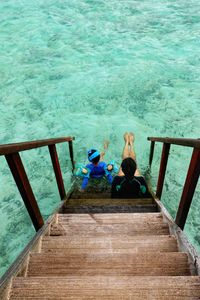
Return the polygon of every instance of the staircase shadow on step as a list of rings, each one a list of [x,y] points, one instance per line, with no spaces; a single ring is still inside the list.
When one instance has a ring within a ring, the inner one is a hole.
[[[74,207],[68,207],[66,206],[62,208],[61,213],[78,213],[76,214],[85,213],[136,213],[153,212],[157,212],[158,210],[156,205],[145,205],[147,206],[140,205],[136,205],[132,204],[134,205],[130,205],[122,206],[124,205],[116,206],[112,205],[100,206],[83,206],[85,205]]]

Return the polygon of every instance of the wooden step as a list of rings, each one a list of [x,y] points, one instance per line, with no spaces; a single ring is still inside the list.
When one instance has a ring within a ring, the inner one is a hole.
[[[41,251],[45,253],[56,253],[73,254],[80,253],[78,254],[89,253],[126,253],[163,252],[177,252],[178,250],[176,238],[173,236],[169,236],[166,235],[162,236],[146,236],[120,237],[120,239],[117,237],[109,237],[111,238],[103,237],[77,237],[44,237],[42,241],[42,247]]]
[[[124,236],[145,235],[169,235],[169,228],[167,224],[163,223],[163,219],[161,213],[139,213],[127,214],[122,214],[65,214],[58,214],[58,224],[54,224],[52,225],[50,234],[56,236],[62,235],[75,236],[75,235],[92,237],[107,236],[119,236],[126,235]]]
[[[49,278],[41,277],[22,278],[18,277],[14,279],[11,293],[10,300],[39,300],[44,299],[49,300],[53,300],[57,299],[62,300],[73,300],[77,299],[86,300],[100,300],[104,299],[109,300],[151,300],[200,300],[200,277],[196,276],[180,277],[169,276],[155,277],[141,276],[137,277],[127,276],[74,276],[68,277],[53,277]]]
[[[103,198],[107,199],[111,199],[111,193],[106,191],[107,192],[101,191],[87,192],[83,193],[79,191],[76,191],[71,194],[71,199],[103,199]]]
[[[144,206],[148,205],[155,204],[155,201],[151,198],[146,198],[140,199],[142,198],[132,199],[114,199],[108,198],[86,199],[82,199],[78,198],[80,199],[69,199],[66,203],[67,206],[72,206],[91,205],[99,206],[106,205],[144,205]]]
[[[147,275],[156,276],[174,276],[191,275],[188,263],[188,259],[187,254],[174,252],[166,253],[156,252],[158,253],[131,253],[121,254],[117,253],[91,254],[90,253],[84,254],[76,254],[54,253],[46,255],[46,253],[34,253],[30,255],[29,265],[27,275],[30,276],[55,276],[78,275],[110,275],[149,276]]]
[[[157,206],[155,202],[152,198],[136,199],[110,199],[112,198],[83,199],[77,198],[79,199],[69,199],[63,207],[61,208],[60,213],[122,213],[126,212],[124,213],[130,212],[128,213],[139,212],[157,212],[158,210]]]
[[[139,213],[150,212],[157,212],[158,210],[157,206],[152,204],[150,205],[113,205],[97,206],[93,205],[87,206],[89,205],[83,206],[85,205],[79,206],[73,206],[65,207],[59,212],[66,213],[72,213],[76,214],[85,213],[130,213],[136,213],[141,212]]]
[[[118,224],[109,224],[103,225],[97,224],[72,224],[63,223],[59,224],[51,225],[51,230],[50,234],[53,236],[67,235],[68,236],[81,236],[90,237],[95,236],[93,237],[106,236],[119,236],[119,237],[123,235],[127,236],[144,235],[169,235],[169,228],[167,224],[146,223],[142,224],[122,224],[124,225]]]
[[[110,225],[117,224],[127,224],[142,223],[140,224],[147,223],[156,223],[154,222],[161,224],[163,223],[163,218],[161,213],[142,213],[144,214],[136,213],[131,214],[127,213],[121,214],[69,214],[59,214],[57,215],[58,219],[58,222],[64,223],[68,223],[72,224],[76,223],[83,224],[112,224]]]

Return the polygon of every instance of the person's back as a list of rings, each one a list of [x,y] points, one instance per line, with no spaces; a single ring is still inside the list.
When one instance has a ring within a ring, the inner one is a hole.
[[[105,175],[106,176],[109,183],[111,184],[112,180],[113,179],[111,174],[107,169],[107,165],[105,162],[101,161],[100,160],[100,155],[99,151],[95,149],[92,149],[88,151],[88,159],[90,162],[84,169],[84,177],[81,188],[82,192],[86,189],[89,179],[90,178],[101,178]]]
[[[90,175],[90,177],[97,178],[99,178],[105,175],[105,169],[107,166],[107,164],[106,163],[101,161],[101,163],[100,161],[97,165],[91,164],[87,164],[89,165],[85,166],[91,170]]]
[[[112,183],[111,196],[113,198],[132,198],[147,197],[148,195],[148,188],[145,180],[143,176],[140,176],[134,177],[131,179],[129,179],[124,176],[115,176]]]

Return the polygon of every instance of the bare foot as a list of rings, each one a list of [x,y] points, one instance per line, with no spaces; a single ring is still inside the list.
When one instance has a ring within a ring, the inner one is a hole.
[[[107,150],[109,145],[109,141],[107,140],[105,140],[104,143],[104,150]]]
[[[133,145],[133,144],[135,140],[135,136],[133,132],[130,132],[129,135],[129,144],[132,145]]]
[[[128,143],[129,141],[129,134],[130,133],[126,132],[125,131],[124,136],[125,143]]]
[[[103,161],[104,157],[104,155],[105,155],[107,150],[108,150],[109,141],[107,140],[104,141],[104,147],[103,145],[104,149],[100,154],[100,161]]]

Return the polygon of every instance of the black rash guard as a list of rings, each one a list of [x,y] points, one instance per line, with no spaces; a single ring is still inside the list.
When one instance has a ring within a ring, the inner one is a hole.
[[[124,176],[115,176],[112,183],[111,196],[113,198],[140,198],[144,198],[150,196],[146,182],[143,176],[136,176],[132,179],[129,179]]]

